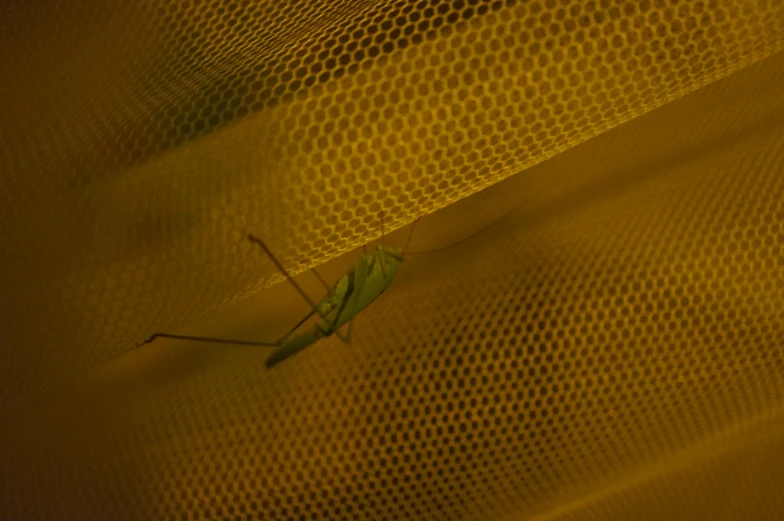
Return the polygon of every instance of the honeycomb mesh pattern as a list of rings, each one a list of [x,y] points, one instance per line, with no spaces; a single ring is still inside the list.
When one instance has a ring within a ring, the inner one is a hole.
[[[54,5],[44,13],[21,2],[2,5],[3,60],[13,81],[3,102],[4,130],[0,153],[9,173],[3,180],[5,257],[9,291],[0,315],[10,345],[18,346],[3,368],[3,403],[8,409],[62,374],[72,374],[126,351],[152,332],[172,328],[278,280],[273,268],[242,240],[248,229],[265,238],[295,273],[378,237],[382,214],[388,229],[395,229],[781,49],[784,15],[780,2],[652,2],[610,1],[297,3],[271,2],[201,2],[134,3],[117,8],[89,0],[76,5]],[[47,321],[48,327],[14,328],[15,324]]]
[[[589,2],[563,0],[520,2],[138,3],[115,7],[87,1],[39,12],[20,3],[0,5],[0,54],[12,73],[0,136],[3,256],[0,332],[6,349],[2,366],[3,441],[0,445],[0,519],[654,519],[663,512],[680,518],[774,518],[784,507],[776,490],[782,471],[765,464],[783,453],[784,311],[784,131],[780,100],[784,98],[784,12],[779,2]],[[241,299],[281,278],[244,237],[248,230],[262,236],[296,273],[379,237],[381,216],[388,232],[423,216],[414,249],[428,251],[512,210],[497,226],[451,249],[406,260],[396,287],[359,317],[352,346],[327,339],[273,371],[263,369],[267,350],[159,343],[133,350],[137,340],[223,308],[222,336],[275,338],[274,332],[302,315],[285,285],[266,288],[254,301]],[[93,375],[69,386],[58,382],[125,353]],[[739,464],[744,487],[728,510],[727,491],[737,488]],[[229,317],[243,305],[252,307],[248,324]]]

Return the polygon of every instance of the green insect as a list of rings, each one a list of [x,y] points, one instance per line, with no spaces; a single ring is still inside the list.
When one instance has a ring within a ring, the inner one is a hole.
[[[382,244],[369,254],[365,252],[359,257],[354,266],[331,287],[313,270],[317,277],[327,289],[327,293],[318,303],[314,303],[301,287],[290,275],[261,239],[249,234],[248,239],[262,248],[285,277],[311,306],[311,311],[298,322],[290,331],[274,342],[248,341],[157,333],[151,336],[140,345],[148,344],[157,338],[167,338],[196,341],[270,347],[276,348],[266,360],[267,367],[271,367],[292,356],[321,339],[336,334],[345,344],[351,340],[352,329],[355,316],[379,297],[391,284],[396,274],[398,264],[404,261],[416,222],[410,230],[407,242],[403,250]],[[292,338],[293,334],[315,313],[320,318],[311,329]],[[345,336],[338,331],[341,327],[348,323],[348,329]]]

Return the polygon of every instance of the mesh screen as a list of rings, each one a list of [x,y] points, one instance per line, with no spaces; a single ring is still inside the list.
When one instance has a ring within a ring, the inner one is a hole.
[[[34,4],[0,5],[0,52],[9,72],[0,125],[2,261],[0,332],[3,344],[0,517],[10,519],[540,519],[775,518],[784,507],[778,493],[782,472],[769,463],[782,455],[784,194],[783,159],[784,11],[778,2],[559,2],[186,2]],[[271,372],[263,369],[268,350],[159,342],[133,350],[136,343],[156,330],[271,340],[308,311],[276,271],[244,238],[247,231],[263,237],[294,273],[315,266],[334,279],[350,264],[358,246],[388,232],[385,241],[400,244],[411,221],[421,216],[412,249],[421,252],[453,244],[494,223],[485,232],[450,249],[405,260],[394,288],[358,318],[350,347],[328,338]]]

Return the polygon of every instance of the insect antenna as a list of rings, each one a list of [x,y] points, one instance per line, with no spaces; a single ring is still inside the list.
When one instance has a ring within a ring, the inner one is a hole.
[[[401,255],[405,258],[412,238],[414,229],[419,221],[420,217],[417,217],[412,224],[403,250]]]
[[[384,215],[383,210],[380,215],[381,221],[381,227],[382,231],[381,240],[381,247],[384,248],[384,237],[385,233],[384,220]],[[384,256],[379,254],[379,259],[382,275],[386,278],[387,274],[385,269]]]
[[[409,252],[409,255],[424,255],[431,254],[447,250],[467,242],[484,233],[506,219],[518,209],[516,208],[511,210],[486,226],[480,230],[474,233],[469,236],[449,245],[430,250]]]
[[[381,239],[381,245],[383,248],[384,244],[385,231],[384,220],[384,212],[382,211],[380,215],[381,221],[381,232],[382,230]]]

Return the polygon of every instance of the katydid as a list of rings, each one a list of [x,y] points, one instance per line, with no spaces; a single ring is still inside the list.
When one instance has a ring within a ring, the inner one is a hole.
[[[321,339],[336,334],[343,342],[348,343],[351,339],[353,320],[357,314],[374,301],[388,288],[394,279],[398,264],[404,260],[414,229],[415,221],[411,228],[404,250],[382,244],[369,254],[363,252],[352,268],[330,288],[314,269],[313,271],[327,289],[327,294],[316,304],[290,275],[261,239],[249,234],[247,239],[260,246],[286,278],[311,306],[311,311],[306,315],[287,333],[274,342],[249,341],[157,333],[151,336],[140,345],[147,344],[157,338],[167,338],[196,341],[270,347],[276,348],[266,360],[267,367],[271,367],[290,357]],[[311,329],[292,338],[289,338],[315,313],[320,318]],[[347,323],[348,327],[345,337],[337,330]]]

